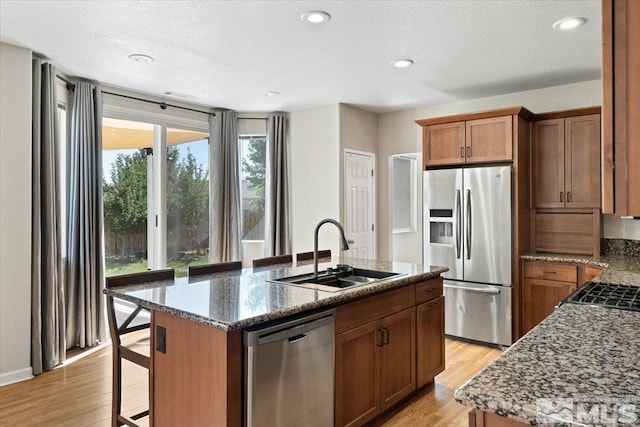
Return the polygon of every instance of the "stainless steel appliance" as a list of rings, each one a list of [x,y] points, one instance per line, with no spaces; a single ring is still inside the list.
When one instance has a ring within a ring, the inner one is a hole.
[[[259,330],[244,330],[245,358],[245,397],[246,427],[260,426],[334,426],[334,310],[328,310],[310,316],[265,327]]]
[[[511,166],[497,166],[433,170],[424,172],[424,265],[441,265],[449,267],[449,271],[444,273],[445,317],[445,333],[453,336],[502,345],[511,345],[512,258]]]

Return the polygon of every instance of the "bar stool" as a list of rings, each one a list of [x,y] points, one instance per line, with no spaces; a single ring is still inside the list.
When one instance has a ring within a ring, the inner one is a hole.
[[[306,252],[298,253],[296,256],[296,260],[297,262],[309,260],[313,260],[313,251],[308,251],[310,252]],[[331,256],[331,251],[332,250],[329,249],[325,250],[319,250],[318,253],[318,258],[330,258]]]
[[[195,276],[229,271],[238,270],[242,269],[242,261],[232,261],[230,262],[225,262],[191,266],[188,267],[188,273],[189,277]]]
[[[130,416],[121,415],[122,391],[122,358],[149,370],[150,356],[137,352],[122,344],[121,338],[130,333],[151,328],[148,322],[131,325],[144,307],[137,307],[120,326],[116,317],[113,296],[107,295],[107,312],[113,349],[112,396],[112,427],[127,425],[133,427],[140,427],[135,421],[149,415],[149,409]],[[136,284],[164,280],[173,280],[176,272],[172,269],[165,269],[107,277],[104,282],[107,289]]]
[[[286,255],[280,255],[261,258],[253,260],[253,268],[261,267],[284,263],[289,263],[293,262],[293,257],[291,253]]]

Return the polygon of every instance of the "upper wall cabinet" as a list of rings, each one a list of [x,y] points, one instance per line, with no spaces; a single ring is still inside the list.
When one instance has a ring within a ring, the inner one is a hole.
[[[423,163],[425,168],[449,165],[457,165],[475,163],[488,163],[508,161],[513,161],[514,121],[520,114],[529,118],[531,113],[521,107],[514,108],[430,119],[419,120],[415,122],[423,127]]]
[[[600,114],[585,115],[547,119],[533,122],[533,199],[535,208],[600,208]],[[556,116],[562,113],[550,113],[549,116]],[[572,115],[571,111],[566,115]]]
[[[602,166],[603,184],[602,201],[603,213],[614,213],[619,216],[640,216],[640,139],[640,64],[640,0],[603,0],[602,6],[603,24],[603,72],[603,107],[602,114],[603,132],[602,151],[603,159]]]

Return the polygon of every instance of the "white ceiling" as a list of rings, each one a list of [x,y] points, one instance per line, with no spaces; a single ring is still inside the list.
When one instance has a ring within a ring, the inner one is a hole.
[[[16,1],[0,0],[0,41],[29,48],[49,58],[63,72],[113,86],[165,97],[167,90],[198,97],[192,103],[241,111],[291,111],[345,102],[376,113],[451,102],[600,78],[601,64],[601,1],[528,0],[406,1],[210,1]],[[589,22],[570,33],[551,29],[554,21],[569,16],[584,16]],[[302,12],[319,9],[329,12],[333,18],[326,24],[314,27],[300,20]],[[393,69],[390,60],[410,57],[416,64],[409,69]],[[156,61],[142,65],[127,59],[133,53],[150,54]],[[263,95],[271,89],[282,93],[275,98]]]

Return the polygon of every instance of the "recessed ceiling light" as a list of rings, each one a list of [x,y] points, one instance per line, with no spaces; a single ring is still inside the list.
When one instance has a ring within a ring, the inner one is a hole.
[[[414,61],[410,59],[402,59],[398,60],[395,60],[391,62],[391,66],[398,68],[406,68],[412,66],[414,63]]]
[[[130,60],[140,63],[146,63],[153,62],[154,58],[150,56],[142,54],[132,54],[128,56]]]
[[[568,30],[576,28],[587,22],[586,18],[580,17],[569,17],[556,21],[553,25],[554,29],[564,30]]]
[[[272,97],[279,96],[280,94],[280,92],[276,91],[266,91],[264,94],[267,96]]]
[[[317,10],[315,11],[310,11],[306,12],[301,15],[301,19],[306,22],[313,24],[318,24],[326,22],[331,19],[331,15],[324,11]]]
[[[199,98],[196,96],[180,93],[168,91],[167,91],[163,93],[165,94],[165,95],[178,98],[189,99],[193,100]]]

